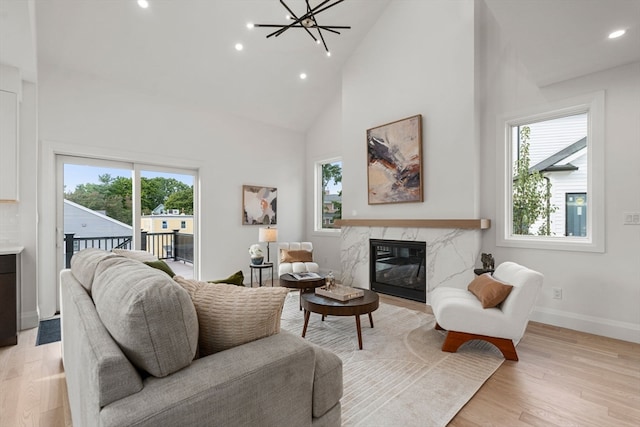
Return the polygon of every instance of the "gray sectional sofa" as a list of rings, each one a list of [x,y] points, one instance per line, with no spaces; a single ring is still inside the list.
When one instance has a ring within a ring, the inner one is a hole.
[[[166,274],[137,261],[102,251],[91,250],[74,255],[71,269],[61,271],[61,311],[63,360],[74,427],[97,426],[339,426],[341,422],[342,362],[336,355],[285,331],[194,360],[198,334],[197,317],[188,293]]]

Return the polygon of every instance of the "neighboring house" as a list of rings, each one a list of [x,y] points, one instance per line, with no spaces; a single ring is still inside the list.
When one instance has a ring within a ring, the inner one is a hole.
[[[64,199],[64,234],[74,234],[74,238],[118,237],[127,236],[132,236],[132,227],[126,224],[109,217],[100,212],[92,210],[71,201]],[[101,249],[109,250],[112,249],[114,245],[117,246],[116,241],[106,240],[101,240],[101,245],[107,245]]]
[[[587,150],[585,137],[530,168],[542,172],[544,177],[550,180],[552,192],[552,197],[550,201],[551,206],[555,207],[556,211],[551,214],[551,234],[557,236],[586,236],[587,224],[586,209],[588,201],[587,188]],[[535,230],[542,224],[539,220],[532,226]]]
[[[587,138],[588,118],[586,113],[530,124],[531,136],[529,152],[530,158],[530,172],[539,171],[550,182],[552,197],[549,204],[556,209],[550,216],[550,225],[551,235],[558,236],[586,236],[587,230],[586,207],[588,202],[587,187]],[[540,220],[531,226],[530,231],[535,232],[544,222]]]
[[[193,215],[186,215],[175,212],[173,213],[143,215],[141,218],[141,226],[142,230],[151,233],[173,232],[175,229],[184,234],[193,234]]]
[[[100,237],[129,236],[133,235],[131,226],[109,217],[100,212],[92,210],[71,201],[64,199],[64,234],[74,233],[74,237]]]
[[[323,226],[329,228],[334,224],[334,220],[341,217],[336,218],[336,213],[341,212],[336,204],[337,203],[341,203],[341,196],[337,194],[325,194],[323,198]]]

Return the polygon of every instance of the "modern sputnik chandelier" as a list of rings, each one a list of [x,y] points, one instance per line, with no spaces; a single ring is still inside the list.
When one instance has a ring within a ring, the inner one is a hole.
[[[279,29],[267,35],[267,38],[274,36],[278,37],[290,28],[299,28],[304,29],[317,44],[323,43],[327,56],[331,55],[322,32],[322,30],[337,34],[341,34],[337,29],[350,29],[350,26],[320,25],[316,19],[317,15],[344,1],[345,0],[324,0],[316,6],[312,8],[309,3],[309,0],[305,0],[306,6],[306,13],[298,17],[287,5],[283,0],[279,1],[288,12],[287,18],[293,21],[287,24],[248,24],[249,28],[256,27],[279,28]],[[317,38],[314,33],[317,33]]]

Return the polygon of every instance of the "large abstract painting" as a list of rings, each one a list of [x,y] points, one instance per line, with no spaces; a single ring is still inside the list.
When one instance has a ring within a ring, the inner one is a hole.
[[[243,185],[243,225],[273,225],[277,224],[277,188],[246,185]]]
[[[413,202],[423,202],[422,165],[422,119],[420,114],[367,130],[367,145],[368,161],[367,166],[368,188],[368,204],[379,204]]]

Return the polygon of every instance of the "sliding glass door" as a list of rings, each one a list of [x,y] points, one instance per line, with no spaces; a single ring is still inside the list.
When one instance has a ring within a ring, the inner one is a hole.
[[[58,197],[58,245],[61,249],[58,254],[59,265],[63,268],[68,267],[72,254],[89,247],[107,250],[118,248],[145,250],[166,261],[177,274],[189,278],[194,276],[194,248],[197,226],[194,213],[194,188],[196,180],[196,171],[184,170],[167,167],[67,156],[58,156],[57,163],[62,184]]]

